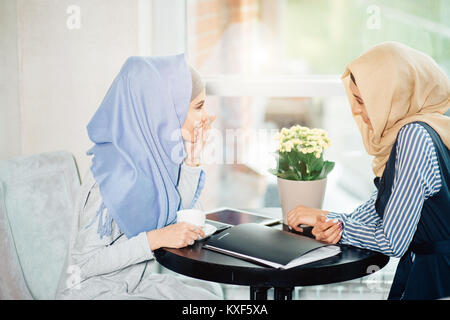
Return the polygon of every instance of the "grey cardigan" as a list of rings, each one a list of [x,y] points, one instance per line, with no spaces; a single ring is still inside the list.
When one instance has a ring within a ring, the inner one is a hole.
[[[73,228],[65,266],[60,279],[56,296],[57,299],[223,299],[222,289],[218,284],[190,278],[179,275],[165,274],[156,274],[151,271],[156,263],[145,232],[129,239],[119,230],[117,224],[113,221],[111,236],[101,238],[97,233],[98,218],[96,214],[101,204],[102,200],[98,185],[95,181],[89,169],[79,193],[75,209]],[[188,207],[191,203],[198,184],[201,168],[192,168],[183,164],[181,168],[179,182],[177,187],[180,195],[183,207]],[[197,202],[194,207],[198,208],[201,205]]]

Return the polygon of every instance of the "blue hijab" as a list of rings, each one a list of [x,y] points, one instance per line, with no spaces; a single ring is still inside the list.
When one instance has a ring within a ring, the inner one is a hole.
[[[100,236],[111,234],[112,219],[116,222],[121,231],[129,238],[145,232],[163,227],[174,222],[180,205],[180,197],[176,188],[181,164],[185,156],[185,152],[180,130],[186,118],[191,96],[192,84],[190,71],[183,54],[169,57],[132,57],[127,60],[112,84],[99,108],[87,126],[89,138],[96,144],[86,153],[93,156],[91,170],[95,180],[99,185],[103,203],[98,212],[100,216],[98,230]],[[102,218],[104,208],[107,208],[105,219],[105,224]]]

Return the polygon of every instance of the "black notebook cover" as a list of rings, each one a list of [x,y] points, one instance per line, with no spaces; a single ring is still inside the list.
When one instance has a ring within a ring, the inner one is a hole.
[[[204,248],[213,250],[228,254],[237,256],[243,258],[254,258],[275,263],[283,267],[293,260],[311,251],[329,245],[304,236],[253,223],[251,223],[234,226],[218,234],[211,236],[207,241]]]

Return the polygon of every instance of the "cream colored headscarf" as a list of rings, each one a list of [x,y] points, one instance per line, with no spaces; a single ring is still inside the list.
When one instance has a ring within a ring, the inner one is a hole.
[[[357,103],[350,90],[350,72],[354,76],[374,131],[370,130],[359,115],[354,117],[362,136],[366,151],[374,157],[372,168],[376,176],[381,177],[399,130],[406,124],[416,121],[423,121],[432,127],[439,135],[446,146],[450,149],[450,117],[443,115],[450,108],[450,82],[448,77],[432,58],[418,51],[399,43],[387,42],[374,47],[349,64],[342,78],[349,100],[351,104]]]

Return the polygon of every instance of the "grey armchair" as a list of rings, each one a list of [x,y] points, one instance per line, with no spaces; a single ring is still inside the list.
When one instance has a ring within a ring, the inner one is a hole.
[[[27,157],[23,157],[8,161],[0,161],[0,299],[54,299],[59,278],[63,267],[68,245],[72,221],[74,202],[80,183],[79,175],[74,158],[69,152],[53,152]]]

